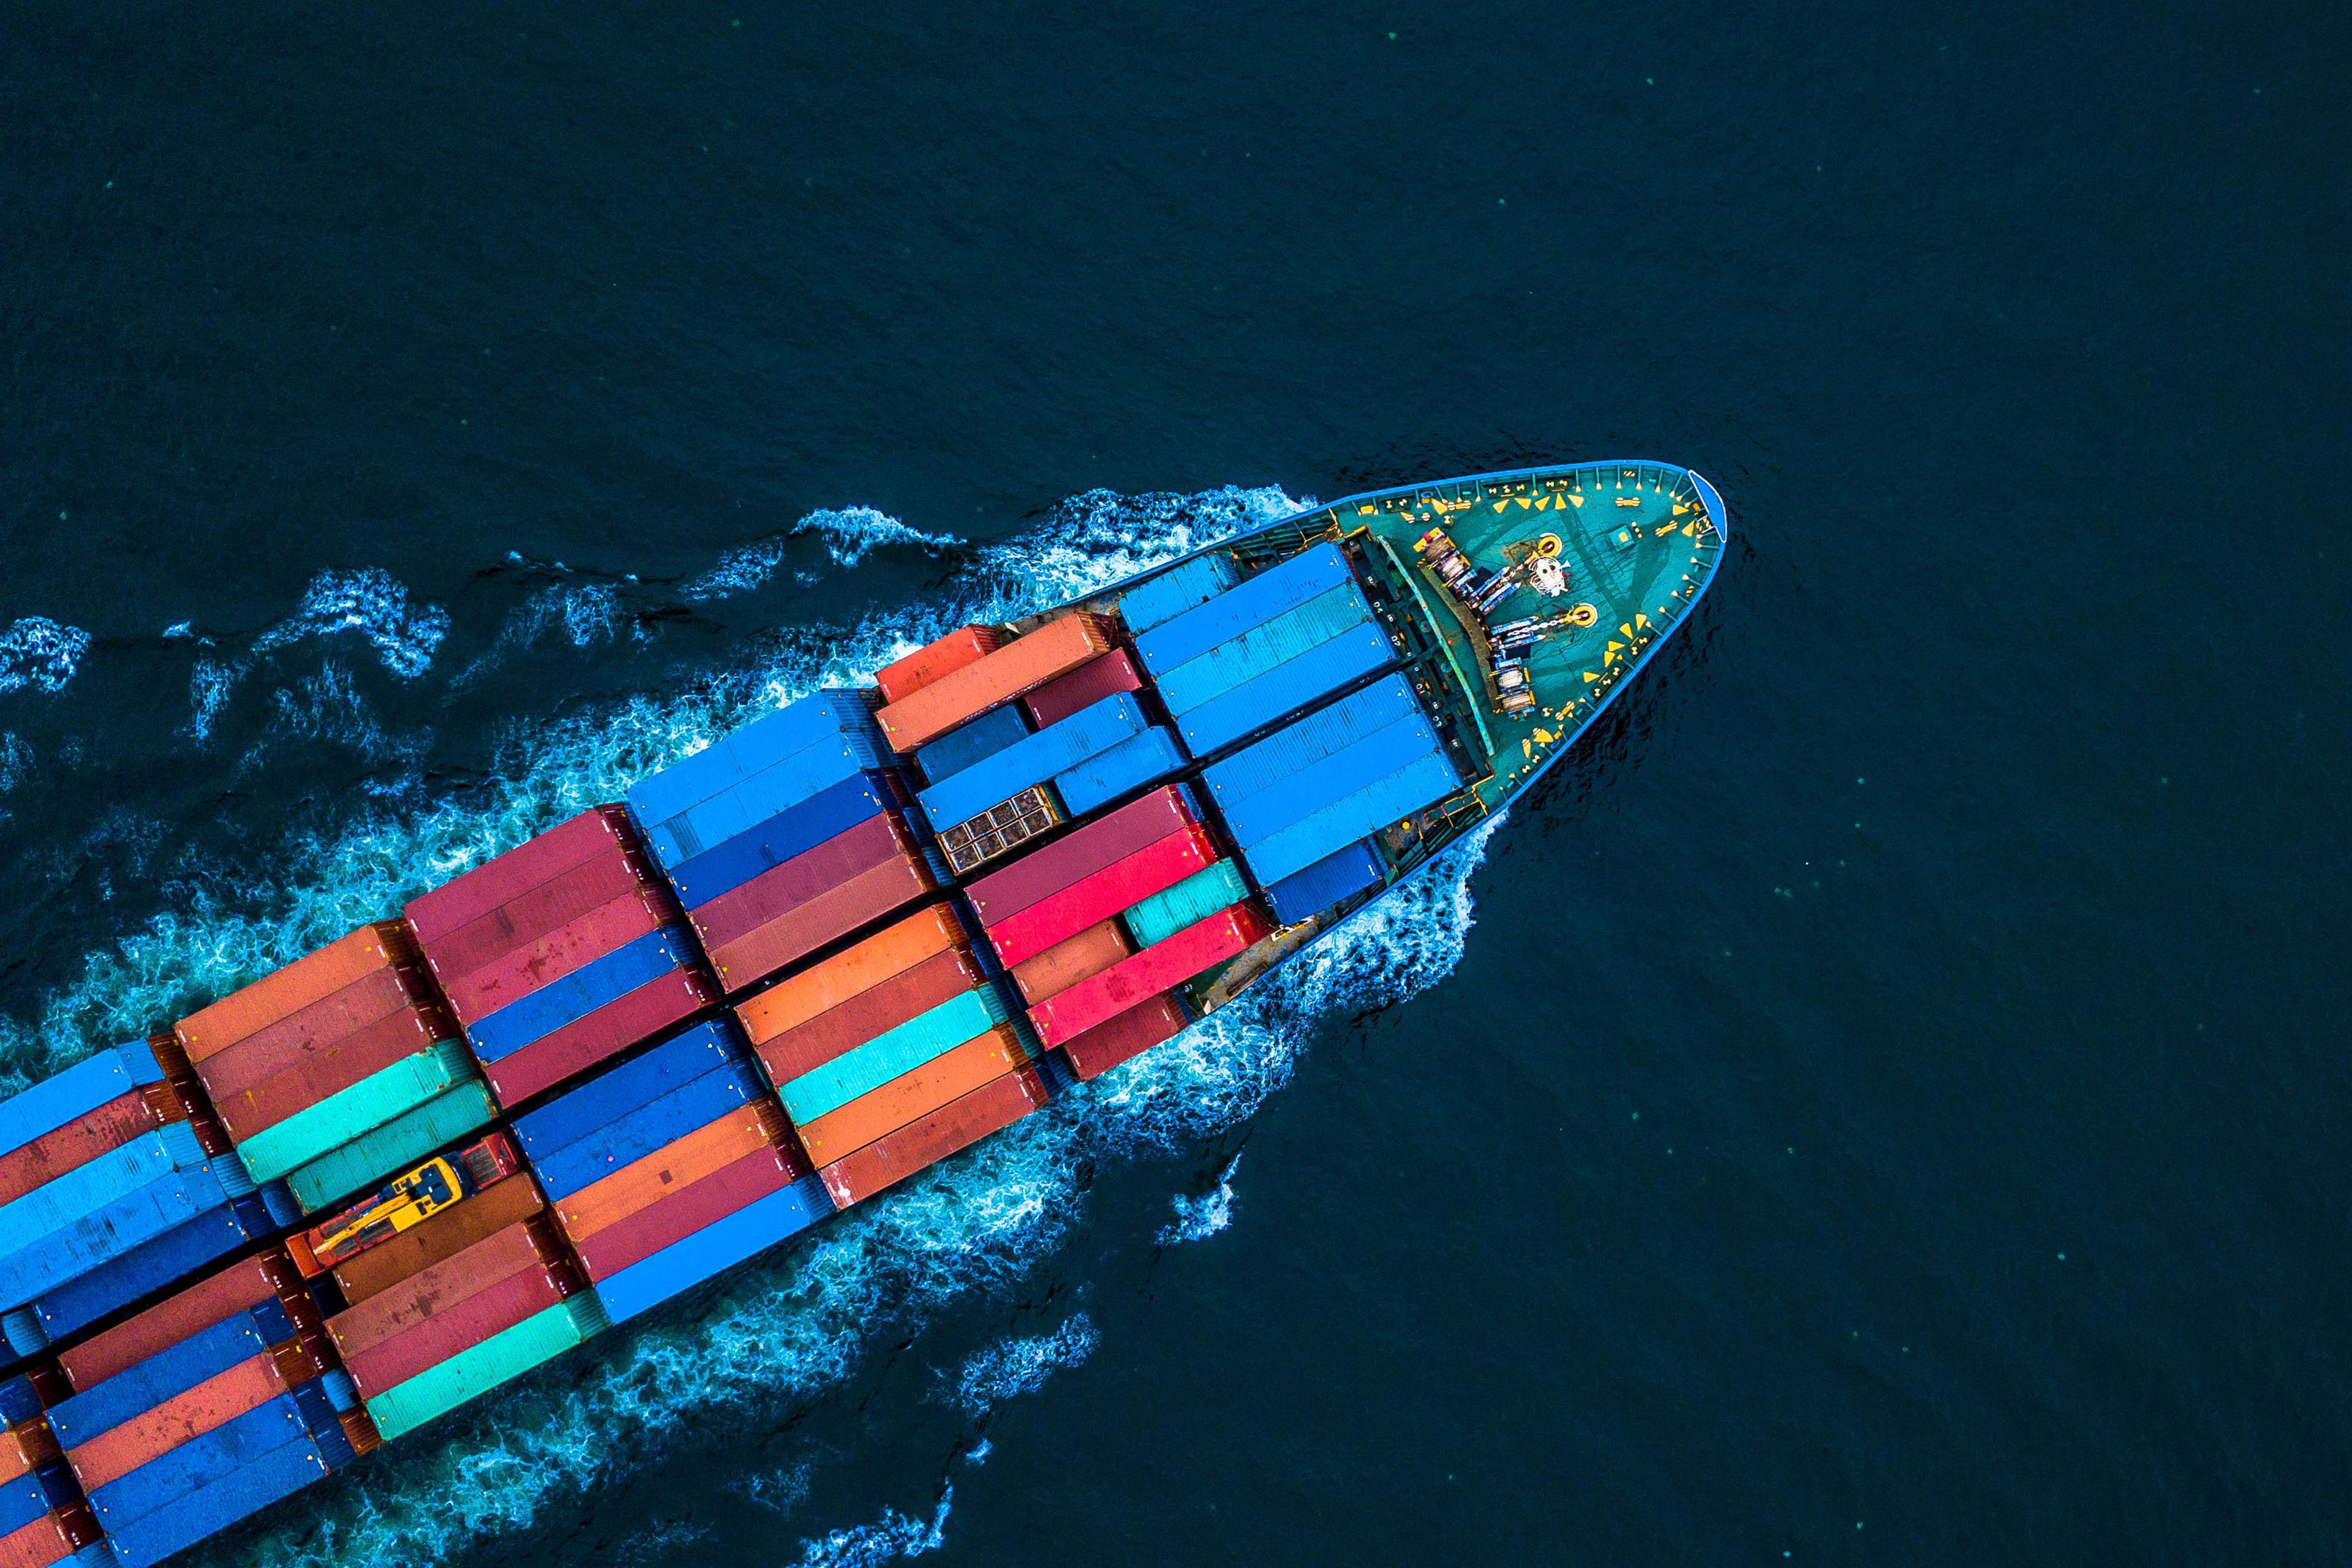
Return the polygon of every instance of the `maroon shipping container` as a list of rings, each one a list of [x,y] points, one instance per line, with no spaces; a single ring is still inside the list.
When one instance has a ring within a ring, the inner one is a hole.
[[[970,884],[965,892],[984,925],[992,925],[1080,879],[1193,823],[1194,819],[1173,787],[1164,786]]]
[[[380,969],[366,974],[320,1001],[254,1032],[195,1064],[195,1073],[215,1098],[253,1086],[295,1064],[303,1056],[341,1040],[409,1006],[430,999],[431,992],[424,977],[412,971]]]
[[[824,946],[929,895],[938,885],[922,861],[911,854],[898,855],[709,953],[724,989],[730,992],[751,985]]]
[[[952,950],[936,954],[761,1044],[755,1049],[774,1083],[783,1084],[982,983],[985,974],[969,952]]]
[[[1077,1078],[1089,1080],[1181,1033],[1190,1023],[1181,1005],[1171,994],[1161,994],[1065,1041],[1061,1047]]]
[[[671,971],[516,1051],[482,1065],[484,1074],[500,1105],[509,1109],[719,1001],[719,989],[698,968]]]
[[[525,1269],[554,1268],[562,1258],[543,1219],[535,1218],[514,1223],[400,1283],[327,1320],[326,1330],[346,1362],[453,1308],[469,1298]]]
[[[306,1055],[249,1088],[211,1090],[215,1106],[224,1125],[241,1142],[408,1056],[427,1048],[437,1038],[456,1038],[455,1027],[412,1008],[403,1010]]]
[[[654,889],[635,889],[551,932],[499,956],[470,973],[445,983],[451,1007],[462,1022],[472,1025],[519,998],[570,974],[630,942],[657,931],[674,918],[674,905]]]
[[[652,881],[638,858],[618,849],[584,862],[440,937],[420,944],[434,974],[446,985]]]
[[[1136,692],[1145,684],[1131,652],[1122,648],[1101,656],[1032,692],[1022,700],[1036,728],[1043,729],[1089,706],[1121,692]]]
[[[889,1134],[823,1168],[824,1183],[836,1209],[845,1208],[960,1151],[1047,1103],[1047,1090],[1034,1068],[1024,1067],[999,1077],[918,1121]]]
[[[51,1131],[0,1158],[0,1205],[11,1202],[163,1124],[146,1095],[135,1089]]]
[[[577,1245],[578,1255],[589,1279],[600,1281],[763,1197],[787,1187],[809,1171],[796,1151],[772,1147],[754,1152],[625,1217],[599,1229]]]
[[[619,848],[637,848],[619,805],[594,806],[407,904],[403,914],[419,942],[434,941],[541,886],[579,865]]]
[[[785,914],[812,899],[913,847],[902,825],[888,812],[867,819],[688,912],[708,948],[717,948]]]
[[[59,1365],[77,1391],[87,1391],[100,1382],[234,1315],[277,1296],[281,1280],[294,1276],[290,1262],[267,1254],[237,1262],[88,1341],[58,1353]]]
[[[552,1270],[534,1266],[513,1274],[346,1362],[346,1368],[363,1398],[372,1398],[539,1312],[562,1302],[567,1293]]]

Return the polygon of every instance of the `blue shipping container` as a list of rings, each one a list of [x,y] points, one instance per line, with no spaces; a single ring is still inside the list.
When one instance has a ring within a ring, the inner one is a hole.
[[[672,1298],[831,1215],[835,1211],[820,1175],[812,1174],[780,1191],[766,1196],[597,1283],[594,1291],[613,1322],[620,1322]]]
[[[330,1468],[318,1440],[307,1435],[279,1447],[211,1482],[189,1491],[170,1507],[157,1510],[109,1532],[108,1544],[122,1568],[148,1568],[166,1556],[243,1520],[323,1477]]]
[[[166,1507],[278,1448],[309,1435],[309,1426],[292,1395],[283,1394],[173,1448],[90,1492],[88,1498],[102,1526],[110,1531]]]
[[[696,1079],[609,1123],[595,1134],[535,1163],[542,1187],[551,1202],[566,1196],[766,1095],[765,1087],[747,1064],[733,1064]]]
[[[740,1036],[730,1018],[720,1017],[705,1022],[566,1093],[541,1109],[514,1120],[513,1129],[522,1151],[534,1163],[593,1133],[614,1121],[706,1074],[746,1058]]]
[[[527,1046],[692,961],[697,952],[684,927],[667,927],[638,938],[536,991],[524,994],[467,1026],[467,1037],[483,1060],[496,1060]]]
[[[1148,723],[1133,693],[1118,692],[1089,706],[962,771],[921,791],[918,797],[933,826],[942,827],[963,822],[1144,731]]]
[[[99,1051],[85,1060],[0,1102],[0,1152],[9,1152],[142,1085],[162,1081],[163,1076],[144,1041],[134,1041]]]
[[[200,1167],[171,1173],[134,1193],[42,1238],[34,1246],[0,1258],[0,1301],[11,1306],[26,1303],[149,1238],[229,1200],[216,1170],[227,1158]]]
[[[882,768],[888,755],[877,742],[857,735],[835,736],[802,751],[675,817],[649,827],[646,835],[664,868],[673,867],[754,827],[772,816],[843,781]]]
[[[122,1198],[170,1171],[203,1164],[208,1158],[188,1122],[173,1122],[138,1137],[69,1171],[0,1208],[0,1256],[15,1252],[37,1242],[41,1237]]]
[[[1351,583],[1336,587],[1234,637],[1158,677],[1157,690],[1172,713],[1189,710],[1332,639],[1372,617],[1369,604],[1360,589]]]
[[[1173,731],[1164,727],[1153,727],[1054,777],[1052,783],[1067,816],[1074,817],[1088,814],[1109,801],[1181,770],[1189,762]]]
[[[1151,578],[1124,590],[1118,602],[1118,612],[1131,633],[1144,633],[1241,584],[1241,574],[1233,556],[1222,550],[1213,550],[1189,559]]]
[[[31,1473],[0,1485],[0,1535],[5,1535],[41,1518],[50,1510],[50,1502],[40,1479]]]
[[[1354,839],[1368,836],[1450,795],[1460,784],[1452,763],[1441,754],[1421,757],[1398,772],[1311,815],[1241,852],[1261,886],[1269,885],[1307,868]]]
[[[802,801],[779,809],[777,815],[677,866],[668,878],[681,900],[688,909],[698,908],[770,869],[880,814],[893,801],[881,784],[862,773],[826,787]]]
[[[1024,739],[1031,732],[1027,719],[1018,703],[1007,703],[916,750],[915,756],[924,780],[936,784]]]
[[[279,1183],[270,1183],[256,1194],[210,1210],[148,1239],[40,1296],[31,1306],[38,1337],[33,1344],[17,1345],[16,1323],[10,1324],[10,1344],[27,1355],[46,1343],[76,1332],[107,1315],[192,1274],[257,1237],[295,1223],[301,1214]]]
[[[281,1303],[272,1299],[200,1331],[58,1404],[47,1413],[50,1426],[65,1447],[76,1447],[291,1336],[295,1331]]]
[[[1423,713],[1409,679],[1395,672],[1339,700],[1204,770],[1203,775],[1213,796],[1222,807],[1238,802],[1319,759],[1388,725]]]
[[[811,694],[717,741],[712,745],[637,782],[626,794],[627,803],[642,824],[664,822],[807,747],[843,732],[874,734],[869,694],[857,691],[825,690]]]
[[[1275,786],[1232,803],[1221,802],[1228,827],[1239,846],[1247,847],[1395,772],[1419,757],[1441,751],[1439,739],[1426,720],[1416,714],[1392,724],[1302,768]]]
[[[1383,865],[1371,840],[1363,838],[1265,888],[1265,894],[1278,921],[1286,925],[1296,923],[1332,907],[1349,895],[1381,884],[1384,877]]]
[[[1204,756],[1315,702],[1318,699],[1394,661],[1396,651],[1380,625],[1367,622],[1306,654],[1279,666],[1178,717],[1179,731],[1193,755]]]
[[[1148,670],[1156,677],[1184,663],[1223,641],[1355,578],[1345,555],[1336,544],[1325,543],[1286,559],[1230,590],[1137,637],[1135,648]]]

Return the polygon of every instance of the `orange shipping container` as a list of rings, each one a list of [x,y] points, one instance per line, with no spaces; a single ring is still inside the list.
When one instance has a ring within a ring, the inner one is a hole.
[[[346,1362],[520,1271],[545,1267],[563,1258],[560,1243],[545,1233],[544,1220],[523,1220],[509,1226],[388,1289],[329,1319],[325,1328]]]
[[[844,1001],[889,979],[941,952],[969,946],[969,940],[950,908],[943,903],[920,911],[740,1003],[735,1010],[750,1039],[756,1045],[806,1022]]]
[[[1027,1004],[1032,1005],[1103,972],[1132,953],[1133,947],[1115,918],[1091,926],[1013,967],[1010,972]]]
[[[797,1129],[805,1150],[817,1164],[829,1164],[939,1110],[965,1094],[1029,1063],[1011,1026],[999,1026]]]
[[[894,702],[956,670],[976,662],[1003,645],[1002,636],[993,626],[967,625],[879,670],[876,681],[887,703]]]
[[[404,927],[395,921],[367,925],[180,1021],[173,1033],[192,1061],[200,1061],[236,1042],[328,996],[370,973],[401,963],[414,963],[416,955]]]
[[[118,1479],[174,1447],[185,1444],[288,1391],[288,1383],[270,1353],[263,1352],[68,1451],[68,1461],[86,1492]]]
[[[779,1140],[784,1131],[779,1111],[764,1102],[741,1108],[603,1177],[558,1202],[555,1211],[566,1235],[576,1244],[677,1190]]]
[[[501,1179],[393,1237],[331,1268],[347,1303],[354,1305],[448,1258],[511,1224],[543,1211],[545,1206],[534,1180],[526,1173]]]
[[[895,751],[910,752],[994,706],[1009,700],[1076,668],[1112,648],[1115,623],[1104,617],[1073,613],[1057,619],[878,710],[876,719]]]
[[[0,1483],[13,1480],[29,1472],[33,1468],[56,1458],[58,1452],[55,1438],[45,1423],[33,1422],[16,1429],[0,1431]]]

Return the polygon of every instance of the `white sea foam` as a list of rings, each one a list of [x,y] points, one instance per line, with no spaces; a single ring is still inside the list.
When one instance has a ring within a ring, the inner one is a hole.
[[[31,687],[54,695],[69,684],[92,641],[89,632],[38,616],[19,618],[0,633],[0,695]]]
[[[689,581],[681,591],[688,599],[716,599],[750,592],[762,586],[787,558],[793,540],[806,536],[821,541],[835,565],[856,568],[878,548],[912,547],[936,552],[961,544],[957,535],[920,531],[876,509],[859,506],[842,509],[820,509],[803,517],[788,531],[726,551],[711,569]]]
[[[949,1305],[1009,1289],[1061,1245],[1080,1214],[1087,1162],[1125,1151],[1172,1147],[1234,1126],[1282,1084],[1322,1017],[1408,997],[1453,967],[1470,919],[1465,879],[1483,848],[1483,834],[1245,998],[1171,1042],[813,1233],[808,1242],[670,1309],[387,1448],[356,1473],[315,1487],[244,1553],[275,1566],[442,1562],[658,1458],[711,1421],[780,1416],[837,1384],[891,1333],[918,1330]],[[103,1043],[134,1037],[374,918],[759,715],[820,685],[858,682],[901,652],[968,620],[999,620],[1043,607],[1301,505],[1276,490],[1230,489],[1196,497],[1077,498],[1027,537],[979,549],[946,593],[913,609],[845,626],[786,628],[762,642],[759,659],[676,695],[513,724],[488,779],[465,795],[399,811],[364,805],[338,834],[296,838],[263,863],[205,868],[180,906],[98,954],[31,1019],[0,1019],[0,1060],[19,1073],[47,1074]],[[935,1542],[945,1509],[930,1524],[857,1539]]]
[[[1241,1158],[1238,1152],[1223,1166],[1215,1187],[1203,1194],[1174,1194],[1171,1200],[1177,1218],[1160,1230],[1158,1238],[1162,1246],[1200,1241],[1225,1230],[1232,1222],[1234,1196],[1232,1182]]]
[[[950,1382],[944,1396],[971,1415],[980,1415],[1010,1398],[1039,1391],[1055,1372],[1080,1364],[1097,1348],[1101,1336],[1089,1318],[1082,1312],[1071,1316],[1049,1333],[1038,1336],[1011,1337],[989,1346],[969,1358]]]
[[[426,671],[451,623],[446,610],[434,603],[412,603],[407,588],[381,567],[322,571],[313,578],[296,614],[260,634],[251,650],[260,655],[307,638],[333,636],[347,631],[357,631],[371,644],[388,670],[403,679],[414,679]]]
[[[878,1568],[879,1564],[924,1554],[944,1546],[944,1529],[952,1503],[953,1488],[944,1487],[931,1519],[927,1523],[887,1509],[876,1524],[835,1531],[804,1542],[795,1568]]]
[[[556,584],[537,590],[507,616],[492,646],[471,660],[451,681],[452,688],[463,689],[515,654],[531,647],[551,633],[558,633],[575,649],[585,649],[618,638],[625,616],[620,587],[611,583]]]

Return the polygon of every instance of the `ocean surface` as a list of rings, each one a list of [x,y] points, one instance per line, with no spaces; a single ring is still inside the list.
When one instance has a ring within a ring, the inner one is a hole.
[[[521,1383],[190,1555],[208,1567],[948,1563],[2335,1563],[2352,1560],[2352,1094],[2347,834],[2352,13],[2340,6],[1083,5],[764,7],[18,5],[0,37],[0,1067],[38,1076],[268,970],[819,681],[853,679],[953,623],[1033,608],[1318,497],[1534,461],[1643,457],[1695,466],[1730,500],[1733,546],[1697,617],[1528,802],[1267,995],[785,1253]]]

